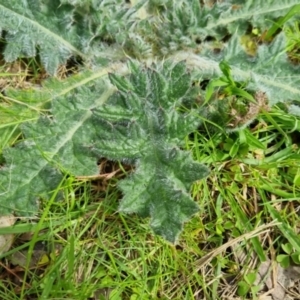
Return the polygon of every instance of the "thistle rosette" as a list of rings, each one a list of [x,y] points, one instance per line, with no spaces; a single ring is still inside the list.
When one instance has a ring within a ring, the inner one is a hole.
[[[190,153],[182,150],[184,138],[198,127],[201,119],[195,109],[183,110],[182,105],[193,100],[194,92],[191,86],[191,79],[183,62],[172,65],[166,63],[157,67],[145,68],[129,62],[129,76],[109,74],[109,78],[113,87],[103,79],[92,82],[79,77],[81,84],[68,93],[58,97],[52,102],[51,117],[43,116],[35,123],[26,124],[23,128],[24,140],[13,148],[8,148],[4,153],[6,164],[0,171],[0,210],[2,214],[13,213],[26,216],[37,213],[40,197],[46,200],[51,197],[65,174],[76,176],[92,176],[98,174],[97,161],[100,157],[127,162],[135,165],[135,172],[119,183],[119,187],[123,193],[123,198],[120,203],[119,212],[137,213],[145,217],[150,217],[153,231],[171,242],[175,241],[182,228],[183,223],[199,210],[188,192],[193,182],[208,175],[207,167],[193,160]]]

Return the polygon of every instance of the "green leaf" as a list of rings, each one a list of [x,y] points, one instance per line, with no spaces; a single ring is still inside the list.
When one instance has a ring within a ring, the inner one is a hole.
[[[293,251],[293,246],[291,244],[287,243],[286,244],[282,244],[281,246],[283,250],[284,250],[286,254],[291,254]]]
[[[292,253],[291,257],[294,263],[299,265],[300,263],[300,254],[298,252],[293,254]]]
[[[285,35],[281,33],[274,40],[271,45],[263,45],[259,46],[255,59],[250,59],[241,46],[238,34],[233,35],[223,51],[217,55],[214,55],[209,48],[198,55],[188,51],[177,52],[172,58],[178,60],[186,60],[188,66],[193,69],[196,78],[207,78],[212,79],[221,77],[222,73],[219,67],[219,62],[225,60],[231,67],[231,75],[235,81],[245,83],[245,90],[252,90],[265,92],[270,105],[280,102],[297,99],[300,97],[300,84],[299,67],[291,64],[285,51],[286,44]]]
[[[230,149],[229,154],[231,157],[235,157],[237,155],[240,145],[240,143],[238,139],[233,143],[233,144]]]
[[[111,83],[115,83],[119,90],[110,86],[104,79],[86,80],[86,85],[79,85],[68,93],[57,97],[52,103],[52,117],[41,117],[37,123],[23,125],[25,140],[14,148],[8,149],[3,153],[7,164],[0,172],[0,212],[4,214],[11,212],[21,215],[29,215],[37,212],[40,197],[47,199],[62,179],[63,173],[79,176],[92,176],[98,173],[97,161],[100,157],[127,162],[135,165],[135,172],[118,184],[124,196],[120,204],[119,211],[127,213],[137,213],[145,217],[150,217],[151,226],[155,232],[171,242],[175,242],[185,222],[198,210],[198,205],[194,202],[189,193],[192,183],[207,176],[209,172],[207,167],[193,160],[190,153],[181,150],[185,137],[199,126],[200,120],[194,110],[180,114],[178,108],[185,97],[189,97],[191,81],[183,62],[174,65],[166,64],[149,68],[140,68],[132,63],[128,64],[131,74],[126,77],[110,75]]]
[[[262,1],[258,0],[244,1],[235,1],[233,6],[231,1],[227,1],[217,2],[210,6],[208,3],[202,4],[197,0],[181,0],[179,1],[164,1],[164,8],[154,20],[149,20],[148,28],[152,29],[148,34],[152,39],[155,47],[161,54],[166,55],[173,51],[184,50],[187,48],[196,48],[198,53],[199,45],[199,40],[203,42],[208,36],[214,38],[219,41],[226,36],[236,33],[240,35],[245,34],[249,28],[249,24],[253,28],[258,28],[263,31],[269,28],[272,21],[278,20],[278,18],[285,15],[294,5],[298,4],[298,0],[290,0],[276,1],[272,0]]]
[[[245,137],[246,141],[245,141],[248,145],[254,149],[261,149],[265,150],[266,146],[262,143],[254,136],[253,135],[250,130],[246,129],[242,131],[245,135]]]
[[[235,86],[235,83],[231,75],[231,69],[227,62],[223,61],[221,61],[219,65],[220,69],[225,76],[228,81],[228,82],[231,86]]]
[[[35,57],[38,53],[42,63],[46,70],[51,74],[55,74],[59,65],[66,63],[67,59],[71,57],[79,57],[87,62],[105,62],[113,60],[117,57],[125,57],[120,48],[129,38],[129,29],[133,21],[137,19],[136,13],[147,0],[140,1],[137,5],[130,7],[122,0],[100,1],[36,0],[2,0],[0,4],[0,29],[7,32],[5,36],[6,46],[4,52],[4,57],[6,61],[10,62],[15,60],[20,57]],[[114,46],[112,48],[102,40],[114,42]]]
[[[71,54],[85,56],[80,48],[80,39],[74,30],[69,31],[65,30],[72,22],[72,10],[65,6],[59,6],[60,2],[56,0],[51,1],[47,1],[47,6],[40,1],[32,1],[2,0],[0,6],[0,28],[8,32],[6,37],[7,45],[4,53],[6,61],[13,61],[22,55],[33,57],[37,55],[36,48],[39,45],[41,59],[49,72],[54,74],[58,66],[65,61]]]
[[[298,174],[296,175],[295,176],[293,180],[293,184],[296,186],[300,186],[300,175]]]
[[[238,9],[229,9],[222,12],[222,16],[217,20],[211,19],[209,28],[217,28],[220,26],[228,26],[232,34],[236,29],[236,25],[245,22],[252,17],[253,27],[258,27],[264,30],[270,22],[270,19],[273,19],[281,15],[285,15],[291,7],[299,3],[295,0],[287,0],[277,1],[269,0],[265,1],[255,0],[250,1],[243,1],[237,4]]]
[[[240,88],[233,86],[231,86],[225,89],[226,92],[228,90],[230,93],[230,95],[236,95],[244,98],[250,101],[251,102],[255,103],[256,102],[252,95],[247,92],[244,90]]]
[[[255,281],[257,276],[256,273],[252,272],[247,274],[246,274],[244,278],[245,278],[245,280],[249,285],[253,285]]]
[[[245,296],[247,294],[250,289],[250,287],[247,282],[244,281],[240,281],[238,284],[238,288],[237,292],[239,296]]]
[[[288,255],[282,254],[283,255],[278,255],[276,258],[277,262],[280,263],[281,267],[286,268],[290,266],[290,257]]]

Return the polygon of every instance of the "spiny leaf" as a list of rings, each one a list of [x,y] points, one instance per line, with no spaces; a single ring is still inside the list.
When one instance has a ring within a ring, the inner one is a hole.
[[[186,60],[189,67],[193,69],[196,77],[201,78],[219,78],[222,74],[219,68],[219,62],[224,60],[231,66],[231,74],[236,82],[244,82],[245,88],[255,91],[261,91],[266,92],[270,103],[272,105],[278,102],[284,102],[288,100],[292,100],[299,97],[300,93],[299,84],[300,86],[299,66],[295,66],[291,64],[284,50],[286,44],[284,35],[280,34],[270,45],[262,45],[258,47],[257,55],[251,58],[246,54],[241,45],[239,35],[234,35],[223,51],[217,55],[214,54],[208,49],[200,55],[195,54],[187,51],[174,54],[170,59],[175,60]]]
[[[145,0],[140,1],[136,6],[130,7],[122,0],[108,0],[102,1],[98,4],[93,1],[70,1],[48,0],[2,0],[0,4],[0,31],[6,31],[5,39],[6,43],[4,54],[5,60],[9,62],[13,61],[20,57],[35,57],[38,53],[42,63],[46,70],[51,74],[55,74],[59,65],[64,63],[72,56],[79,56],[86,62],[97,60],[103,63],[119,55],[118,51],[119,45],[123,44],[128,37],[129,28],[135,19],[135,13],[145,2]],[[109,40],[114,43],[114,47],[110,48],[107,44]]]
[[[23,215],[37,212],[39,197],[47,199],[63,177],[63,173],[84,176],[96,175],[98,171],[96,161],[101,157],[135,163],[136,172],[120,183],[119,187],[124,195],[119,210],[128,213],[137,213],[151,218],[151,225],[155,233],[159,234],[171,242],[175,241],[182,228],[182,224],[186,221],[199,209],[188,193],[193,182],[208,175],[208,169],[203,165],[193,160],[189,153],[180,149],[186,136],[200,124],[200,120],[195,111],[181,113],[179,108],[186,97],[193,97],[190,76],[182,62],[175,65],[166,64],[156,67],[139,67],[132,62],[128,64],[131,74],[127,76],[109,75],[111,82],[120,88],[117,92],[103,80],[96,80],[93,84],[88,79],[86,84],[71,90],[69,94],[57,97],[52,103],[51,118],[42,116],[36,124],[30,123],[23,127],[25,140],[14,148],[6,150],[4,154],[7,166],[0,170],[0,212],[4,214],[12,212]]]
[[[93,126],[89,118],[92,114],[91,109],[105,101],[114,91],[114,89],[110,89],[101,81],[92,91],[87,88],[82,88],[82,94],[79,99],[74,94],[70,94],[64,98],[59,99],[53,103],[52,110],[55,120],[48,117],[41,117],[36,124],[32,123],[23,126],[23,130],[26,140],[12,148],[5,149],[3,154],[7,165],[0,170],[0,190],[1,198],[0,202],[1,210],[1,214],[6,214],[9,212],[13,212],[19,215],[29,215],[37,212],[38,204],[38,200],[41,196],[46,199],[50,196],[51,192],[57,187],[60,180],[62,180],[61,170],[75,174],[86,175],[97,174],[98,169],[96,163],[95,158],[90,156],[82,145],[86,141],[86,137],[89,143],[90,134],[93,133]],[[93,90],[97,94],[90,98]],[[100,96],[97,97],[98,92]]]
[[[148,25],[144,39],[150,41],[154,46],[155,54],[163,54],[164,57],[179,50],[196,49],[199,54],[202,48],[203,43],[207,37],[213,38],[219,41],[226,36],[237,33],[241,35],[246,33],[250,25],[254,28],[258,27],[262,31],[267,29],[280,17],[285,15],[293,6],[298,4],[298,0],[290,0],[276,1],[272,0],[262,1],[258,0],[240,1],[223,1],[212,4],[214,5],[204,4],[197,0],[179,0],[177,1],[168,1],[163,5],[164,9],[161,9],[160,14],[147,21]],[[152,12],[150,3],[148,10]],[[201,47],[198,45],[201,41]]]
[[[230,9],[223,11],[221,15],[218,19],[210,19],[207,27],[211,30],[216,28],[223,27],[227,27],[230,33],[234,33],[237,29],[237,24],[242,25],[247,24],[250,20],[254,27],[258,27],[262,30],[269,28],[272,23],[272,20],[275,20],[279,17],[284,15],[294,6],[298,4],[297,0],[284,0],[280,1],[268,0],[264,1],[256,0],[249,1],[242,1],[233,5],[231,5]],[[246,28],[245,25],[241,27]]]
[[[39,53],[42,62],[48,72],[54,75],[59,64],[65,63],[70,56],[81,56],[87,62],[94,64],[106,63],[118,59],[129,57],[144,59],[157,54],[167,56],[180,49],[194,48],[200,53],[199,40],[203,42],[207,36],[219,39],[234,33],[244,34],[250,25],[261,30],[268,29],[277,18],[286,14],[289,9],[298,4],[297,0],[267,1],[254,0],[238,2],[234,4],[229,1],[223,1],[212,6],[200,4],[198,0],[165,1],[158,13],[154,13],[156,2],[144,0],[136,1],[136,5],[131,5],[122,0],[89,1],[71,0],[2,0],[0,6],[0,30],[6,31],[5,39],[7,43],[4,53],[6,61],[12,61],[22,56],[32,57]],[[148,11],[141,20],[138,13],[148,1]]]
[[[13,61],[22,56],[34,57],[37,53],[35,48],[39,45],[41,59],[49,72],[54,74],[59,64],[63,63],[71,54],[85,56],[80,48],[80,38],[70,26],[72,22],[72,11],[70,7],[60,6],[59,0],[47,1],[47,4],[30,0],[19,1],[17,0],[2,0],[0,6],[0,28],[8,32],[6,36],[7,45],[4,53],[6,61]]]

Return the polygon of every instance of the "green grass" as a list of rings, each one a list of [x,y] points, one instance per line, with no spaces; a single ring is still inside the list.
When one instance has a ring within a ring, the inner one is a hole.
[[[4,231],[17,234],[14,247],[2,257],[7,267],[23,281],[17,282],[2,268],[2,274],[6,274],[6,278],[1,279],[0,293],[8,299],[29,299],[33,297],[40,299],[222,299],[236,291],[238,282],[256,266],[256,261],[263,261],[273,247],[279,254],[278,241],[286,241],[299,248],[299,237],[294,234],[292,229],[300,221],[295,211],[300,192],[298,181],[294,179],[298,174],[299,150],[293,145],[292,134],[295,124],[278,107],[270,112],[262,113],[259,117],[259,123],[252,129],[245,129],[244,133],[249,140],[247,152],[240,146],[241,133],[228,134],[224,132],[205,136],[196,132],[194,137],[186,140],[186,147],[194,153],[195,159],[208,162],[212,170],[210,178],[194,183],[192,193],[202,210],[187,224],[178,244],[174,246],[151,234],[147,221],[135,216],[119,215],[117,211],[120,195],[116,188],[117,178],[107,181],[79,182],[71,178],[66,178],[57,191],[62,191],[66,197],[62,202],[51,201],[44,203],[39,217],[26,223],[20,221],[13,227]],[[14,256],[21,251],[25,258],[19,270],[10,263],[15,260]],[[31,267],[30,263],[42,244],[43,256]],[[270,224],[269,231],[252,237],[258,227]],[[229,291],[224,288],[225,281],[236,282]],[[268,234],[271,238],[271,244],[266,245],[263,238]],[[255,145],[264,146],[264,156]],[[238,150],[231,150],[238,141],[239,146]],[[281,224],[276,226],[271,222],[277,219]],[[246,238],[238,238],[245,234]]]
[[[8,252],[1,255],[0,274],[0,299],[108,299],[112,300],[183,299],[226,299],[234,295],[253,299],[257,291],[253,289],[252,274],[256,274],[259,264],[267,258],[275,259],[284,253],[281,244],[292,244],[292,253],[286,255],[289,259],[292,254],[300,252],[299,223],[300,174],[299,167],[300,156],[299,143],[300,120],[288,113],[284,107],[275,106],[269,111],[262,111],[248,128],[233,133],[202,128],[186,138],[185,148],[193,153],[195,159],[208,164],[212,170],[209,177],[194,184],[191,193],[202,210],[187,223],[177,245],[172,245],[152,234],[147,220],[142,219],[137,216],[118,214],[117,209],[121,196],[116,187],[119,178],[126,175],[127,169],[120,164],[107,162],[108,173],[120,170],[110,179],[101,178],[91,181],[80,180],[70,177],[64,179],[56,192],[65,194],[64,200],[59,202],[52,200],[41,203],[40,215],[29,220],[20,219],[11,228],[0,228],[0,234],[15,234],[14,244]],[[39,103],[20,103],[18,99],[2,97],[0,107],[0,154],[5,147],[13,145],[23,139],[19,127],[22,123],[35,121],[39,114],[44,113]],[[35,66],[32,72],[37,78],[40,71],[35,61],[31,63]]]

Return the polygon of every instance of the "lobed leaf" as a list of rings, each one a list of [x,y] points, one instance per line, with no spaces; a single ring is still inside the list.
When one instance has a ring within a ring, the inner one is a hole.
[[[3,0],[0,4],[0,29],[7,31],[6,38],[7,45],[4,52],[5,61],[13,61],[22,56],[33,57],[37,55],[37,46],[38,46],[41,59],[44,65],[49,72],[54,74],[59,64],[64,63],[72,54],[75,55],[85,56],[80,47],[80,38],[72,26],[72,10],[66,6],[60,6],[60,1],[56,0],[46,2],[29,0],[22,1],[14,0]]]
[[[113,58],[120,56],[118,49],[123,42],[128,38],[128,34],[129,28],[136,18],[135,13],[143,4],[145,0],[139,2],[136,6],[132,7],[126,5],[124,1],[120,0],[90,1],[31,0],[3,0],[0,4],[0,31],[5,32],[5,36],[6,46],[4,52],[4,57],[6,61],[10,62],[15,60],[20,57],[35,57],[38,53],[42,63],[46,70],[52,75],[56,74],[57,69],[60,64],[64,64],[71,56],[76,57],[80,57],[86,62],[97,60],[97,63],[106,63]],[[108,42],[116,44],[113,47],[109,47]],[[115,40],[117,36],[119,40]]]
[[[258,47],[257,55],[254,57],[249,57],[245,52],[241,45],[239,35],[234,35],[228,43],[226,48],[218,54],[214,54],[208,49],[199,55],[186,51],[181,51],[174,54],[170,59],[176,61],[186,60],[188,65],[194,72],[195,78],[219,78],[222,74],[218,64],[224,59],[231,67],[231,74],[236,81],[244,83],[245,88],[254,91],[262,91],[266,93],[271,105],[289,100],[297,99],[300,94],[299,83],[300,85],[299,66],[291,64],[286,53],[284,52],[285,46],[285,36],[281,34],[269,45],[262,45]]]
[[[193,160],[190,154],[180,149],[186,135],[193,131],[201,122],[195,111],[182,113],[179,109],[185,97],[192,97],[191,79],[182,62],[175,65],[167,64],[158,67],[142,68],[132,62],[128,64],[131,74],[125,77],[109,74],[110,81],[120,89],[110,87],[105,80],[99,79],[92,83],[87,79],[87,85],[80,85],[65,95],[58,95],[52,104],[51,117],[41,117],[38,122],[24,125],[22,130],[26,139],[14,148],[6,150],[4,154],[7,166],[0,170],[0,210],[1,214],[14,213],[20,215],[29,215],[37,212],[40,197],[47,199],[66,173],[78,176],[89,176],[98,174],[97,160],[101,157],[135,163],[136,172],[121,182],[119,186],[124,195],[119,211],[129,213],[137,213],[145,217],[150,217],[153,230],[171,242],[175,241],[182,228],[182,224],[190,218],[199,208],[188,193],[193,182],[208,175],[208,168]]]
[[[279,17],[284,16],[289,10],[299,3],[297,0],[290,0],[276,1],[272,0],[262,1],[258,0],[238,1],[218,1],[212,5],[208,4],[201,4],[201,1],[195,0],[181,0],[177,1],[168,1],[160,8],[160,13],[152,18],[147,20],[147,26],[141,23],[138,32],[145,33],[144,39],[151,42],[153,48],[156,54],[166,56],[180,50],[193,49],[198,53],[202,53],[202,47],[208,38],[214,42],[209,44],[220,45],[219,41],[230,35],[237,34],[241,36],[246,33],[249,28],[257,28],[263,32],[273,25]],[[149,12],[153,12],[155,5],[155,1],[150,1],[148,8]],[[146,27],[142,30],[143,26]]]

